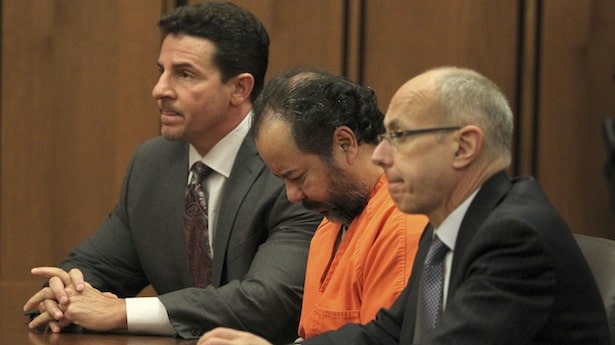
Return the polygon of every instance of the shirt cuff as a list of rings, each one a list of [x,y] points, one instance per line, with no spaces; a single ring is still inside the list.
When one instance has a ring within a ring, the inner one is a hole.
[[[137,297],[135,298],[125,298],[127,319],[127,326],[130,333],[138,333],[173,336],[177,333],[170,322],[166,309],[158,297]]]

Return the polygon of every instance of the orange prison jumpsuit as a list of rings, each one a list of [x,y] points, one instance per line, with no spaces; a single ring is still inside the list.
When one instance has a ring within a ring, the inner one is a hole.
[[[378,310],[383,307],[390,307],[407,283],[417,249],[420,236],[427,223],[427,217],[420,215],[408,215],[401,212],[393,202],[387,188],[388,184],[383,174],[371,193],[370,199],[364,210],[349,226],[332,259],[334,245],[340,232],[341,225],[329,221],[325,218],[319,226],[311,242],[306,271],[303,302],[299,326],[299,336],[306,339],[326,331],[336,329],[347,323],[366,323],[374,318]]]

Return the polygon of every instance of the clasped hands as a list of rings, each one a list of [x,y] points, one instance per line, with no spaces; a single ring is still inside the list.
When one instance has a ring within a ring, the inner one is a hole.
[[[31,330],[46,326],[54,333],[60,333],[65,327],[74,324],[88,330],[101,331],[107,331],[127,328],[125,300],[109,292],[101,292],[85,281],[82,272],[77,269],[72,269],[68,272],[56,267],[37,267],[30,270],[33,275],[47,279],[49,284],[35,294],[25,303],[23,310],[27,312],[38,310],[39,314],[27,325]]]

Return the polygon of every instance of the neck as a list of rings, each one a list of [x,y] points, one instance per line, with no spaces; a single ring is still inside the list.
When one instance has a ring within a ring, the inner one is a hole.
[[[223,122],[219,124],[217,130],[207,133],[207,135],[201,135],[195,140],[190,142],[200,154],[202,156],[206,155],[211,149],[214,146],[221,140],[238,126],[245,118],[249,113],[251,109],[251,104],[245,104],[245,106],[233,108],[228,112]]]
[[[449,215],[477,190],[483,183],[497,173],[506,168],[499,160],[493,162],[486,162],[483,164],[474,164],[462,171],[458,172],[458,177],[455,181],[450,193],[445,198],[443,207],[429,216],[430,221],[435,227],[439,227],[446,218]]]

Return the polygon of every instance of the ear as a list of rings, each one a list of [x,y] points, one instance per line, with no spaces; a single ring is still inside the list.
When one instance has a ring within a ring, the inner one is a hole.
[[[460,169],[465,167],[478,157],[482,149],[484,141],[484,132],[478,127],[473,125],[469,125],[461,128],[456,135],[456,143],[453,164],[454,167]]]
[[[333,143],[332,148],[334,157],[339,154],[343,155],[348,164],[352,164],[355,160],[358,154],[358,143],[355,136],[353,131],[349,127],[345,126],[338,126],[334,132],[333,137]]]
[[[245,102],[245,101],[250,99],[250,95],[252,90],[254,86],[254,77],[249,73],[242,73],[232,78],[228,83],[232,88],[231,98],[230,101],[232,105],[236,106]]]

